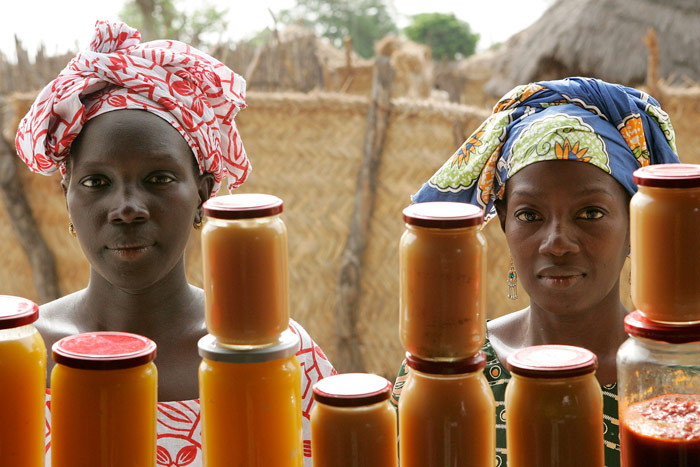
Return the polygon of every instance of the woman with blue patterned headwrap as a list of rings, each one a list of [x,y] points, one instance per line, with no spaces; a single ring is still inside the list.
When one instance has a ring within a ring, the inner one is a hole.
[[[678,163],[673,127],[668,116],[651,96],[638,90],[589,78],[571,78],[563,80],[542,82],[516,87],[497,103],[492,114],[412,198],[414,202],[439,201],[459,201],[477,205],[485,209],[487,221],[497,215],[506,236],[513,262],[512,277],[517,277],[531,299],[527,308],[490,321],[484,350],[489,358],[485,372],[497,401],[497,466],[506,465],[504,394],[510,375],[501,362],[518,349],[537,344],[570,344],[588,348],[598,355],[599,367],[596,375],[604,390],[605,466],[619,466],[619,446],[615,355],[619,346],[627,337],[623,327],[623,319],[627,312],[619,297],[619,276],[629,249],[629,199],[637,191],[632,174],[638,167],[662,163]],[[402,367],[395,388],[395,401],[405,378],[405,371]]]

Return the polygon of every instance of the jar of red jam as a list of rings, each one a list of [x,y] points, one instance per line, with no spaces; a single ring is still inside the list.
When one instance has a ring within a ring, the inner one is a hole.
[[[400,274],[400,338],[404,348],[413,355],[422,359],[447,361],[471,357],[479,351],[484,342],[486,313],[485,301],[486,255],[486,242],[481,230],[484,216],[482,208],[465,203],[451,202],[427,202],[410,205],[403,210],[405,229],[400,241],[399,252]]]
[[[636,308],[650,320],[671,323],[700,322],[700,228],[700,165],[680,164],[663,164],[644,167],[634,172],[634,180],[638,185],[638,191],[632,198],[630,206],[631,276],[631,296]]]
[[[673,326],[648,320],[640,312],[636,311],[626,316],[624,323],[626,332],[631,336],[618,350],[617,359],[621,457],[623,467],[669,466],[687,467],[700,465],[700,325]]]
[[[37,467],[44,466],[45,424],[45,398],[47,353],[43,339],[33,324],[39,317],[38,305],[29,300],[19,297],[0,295],[0,465]]]
[[[287,330],[289,321],[289,298],[287,248],[287,229],[281,217],[283,202],[280,198],[268,194],[242,193],[211,198],[203,206],[206,222],[202,231],[203,288],[205,293],[205,319],[208,332],[216,337],[218,345],[228,346],[238,350],[276,344],[282,333]]]
[[[409,371],[406,382],[402,389],[398,407],[401,467],[459,466],[464,467],[480,467],[493,466],[495,462],[496,436],[495,399],[483,372],[486,362],[486,355],[481,351],[472,357],[449,362],[422,360],[407,353],[406,360]]]
[[[581,347],[562,345],[540,345],[520,349],[507,358],[506,365],[512,376],[507,385],[505,395],[506,423],[506,436],[509,465],[518,467],[571,466],[604,467],[603,410],[603,397],[601,387],[596,379],[597,359],[595,353]]]

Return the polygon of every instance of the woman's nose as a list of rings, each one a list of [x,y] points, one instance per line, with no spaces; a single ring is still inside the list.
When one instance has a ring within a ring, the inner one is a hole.
[[[137,190],[124,188],[119,190],[115,193],[113,204],[108,215],[108,222],[118,224],[126,224],[138,222],[144,222],[150,218],[149,210],[145,201],[139,194]]]
[[[563,222],[553,222],[546,226],[545,236],[540,245],[539,252],[542,254],[548,254],[556,256],[562,256],[569,253],[577,253],[580,249],[572,227]]]

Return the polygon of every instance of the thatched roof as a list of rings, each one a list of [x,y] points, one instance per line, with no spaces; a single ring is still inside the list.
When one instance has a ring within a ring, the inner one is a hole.
[[[691,80],[700,81],[700,8],[698,0],[558,0],[530,27],[514,35],[500,47],[492,62],[493,77],[485,83],[484,92],[499,97],[516,85],[532,81],[578,75],[593,76],[609,81],[635,86],[643,83],[646,77],[648,51],[642,39],[650,27],[656,31],[659,49],[659,62],[658,77],[670,81]]]

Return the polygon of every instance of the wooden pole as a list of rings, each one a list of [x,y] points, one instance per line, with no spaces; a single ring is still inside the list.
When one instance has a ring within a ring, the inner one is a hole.
[[[389,123],[391,89],[394,73],[388,57],[379,55],[375,60],[371,101],[368,114],[363,159],[357,178],[357,185],[349,233],[342,257],[337,289],[337,306],[335,312],[335,317],[337,328],[337,359],[334,363],[340,372],[365,372],[363,358],[360,348],[361,344],[357,329],[363,257],[367,242],[374,201],[379,168],[386,134]]]

